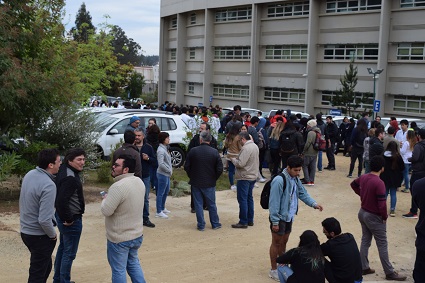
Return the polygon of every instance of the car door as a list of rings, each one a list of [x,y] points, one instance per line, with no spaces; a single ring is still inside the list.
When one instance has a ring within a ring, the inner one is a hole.
[[[111,127],[108,131],[106,135],[106,146],[105,153],[109,151],[109,153],[119,147],[124,141],[123,139],[125,130],[130,121],[130,117],[121,120]],[[115,132],[117,131],[118,133]]]

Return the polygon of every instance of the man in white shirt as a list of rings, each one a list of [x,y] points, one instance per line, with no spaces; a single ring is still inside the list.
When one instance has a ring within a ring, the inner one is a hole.
[[[406,139],[408,128],[408,124],[409,126],[408,120],[404,119],[400,121],[401,130],[398,130],[394,138],[400,142],[400,148],[402,145],[402,143],[406,141]]]

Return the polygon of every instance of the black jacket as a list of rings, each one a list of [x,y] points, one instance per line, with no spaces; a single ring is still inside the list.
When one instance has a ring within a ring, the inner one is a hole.
[[[325,128],[325,139],[331,141],[331,143],[336,143],[338,140],[338,136],[339,130],[337,126],[334,122],[330,122],[332,123],[327,124]]]
[[[198,134],[196,134],[191,140],[188,147],[187,152],[188,152],[195,147],[199,146],[200,144],[200,135]],[[217,149],[217,141],[212,135],[212,139],[209,145],[215,149]]]
[[[425,186],[425,177],[414,182],[412,189],[412,196],[413,200],[416,204],[421,212],[425,212],[425,190],[423,189]],[[425,213],[420,213],[419,215],[419,219],[417,223],[415,228],[417,236],[416,241],[416,246],[417,250],[424,251],[425,251]]]
[[[410,159],[411,163],[412,173],[415,174],[425,175],[425,140],[423,140],[415,144],[412,154],[412,156]]]
[[[219,178],[223,171],[223,164],[218,151],[214,148],[203,142],[201,145],[194,148],[188,153],[185,162],[184,169],[187,173],[190,180],[189,184],[190,184],[194,187],[202,189],[203,188],[208,188],[216,186],[216,180]]]
[[[138,177],[142,177],[142,168],[141,163],[139,150],[138,150],[137,146],[133,145],[134,144],[123,143],[123,145],[115,151],[113,155],[112,163],[113,165],[120,155],[128,155],[135,159],[136,163],[134,175]]]
[[[156,154],[154,151],[152,146],[146,142],[144,142],[142,147],[140,148],[139,153],[140,151],[140,156],[142,168],[142,178],[145,178],[149,176],[150,172],[150,166],[157,167],[157,161]],[[149,160],[144,160],[143,157],[142,153],[144,153],[148,155],[149,156]]]
[[[282,141],[283,135],[289,135],[291,141],[293,141],[295,145],[295,150],[292,152],[288,154],[286,154],[282,152],[279,154],[284,155],[297,155],[302,153],[304,148],[304,142],[302,134],[294,129],[289,128],[285,128],[281,133],[280,135],[279,142],[281,145]]]
[[[403,179],[403,171],[405,167],[402,157],[399,154],[397,161],[397,165],[395,169],[392,169],[392,159],[391,154],[389,151],[385,151],[387,152],[384,152],[384,157],[385,161],[384,170],[380,175],[381,180],[384,181],[386,188],[396,188],[400,187]]]
[[[369,141],[369,160],[371,160],[374,156],[378,155],[382,155],[384,151],[383,143],[382,142],[379,138],[375,137],[371,137]]]
[[[81,217],[85,210],[85,203],[84,199],[82,183],[79,174],[81,172],[66,164],[62,164],[56,178],[57,192],[55,203],[56,212],[61,220],[70,223],[77,219]]]

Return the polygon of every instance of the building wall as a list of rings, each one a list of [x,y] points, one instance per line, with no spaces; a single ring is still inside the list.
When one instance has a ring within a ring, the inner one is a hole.
[[[159,98],[160,102],[168,100],[181,104],[209,104],[212,95],[212,104],[227,107],[237,104],[266,111],[277,108],[298,110],[310,113],[327,112],[334,107],[329,102],[330,97],[341,87],[340,80],[352,59],[358,70],[358,81],[356,92],[370,95],[370,100],[357,111],[372,110],[373,101],[374,79],[366,68],[383,69],[382,73],[375,77],[375,98],[382,101],[380,116],[391,115],[425,117],[425,25],[422,20],[425,16],[423,1],[413,0],[412,7],[401,7],[400,1],[381,1],[369,0],[367,6],[362,6],[361,1],[350,11],[339,11],[338,7],[355,2],[338,0],[281,1],[229,0],[161,0],[161,24]]]

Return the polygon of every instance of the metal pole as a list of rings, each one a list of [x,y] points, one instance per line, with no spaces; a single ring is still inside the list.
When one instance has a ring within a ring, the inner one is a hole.
[[[373,76],[373,96],[374,94],[373,107],[375,108],[376,92],[376,73],[374,73]],[[373,119],[374,121],[376,117],[376,113],[374,110],[373,112]]]

